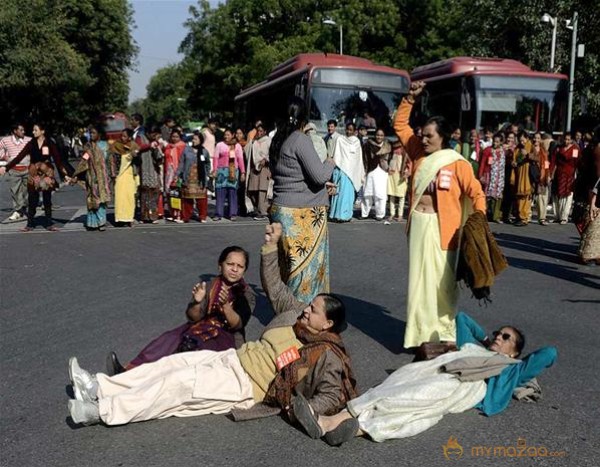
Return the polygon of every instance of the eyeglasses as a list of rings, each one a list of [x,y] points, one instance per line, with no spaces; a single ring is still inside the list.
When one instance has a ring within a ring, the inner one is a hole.
[[[500,331],[494,331],[492,334],[493,338],[496,339],[499,334],[504,341],[508,341],[512,338],[511,334],[505,332],[503,333]]]

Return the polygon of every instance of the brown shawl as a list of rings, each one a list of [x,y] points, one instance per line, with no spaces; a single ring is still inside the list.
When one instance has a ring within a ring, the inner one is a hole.
[[[457,281],[463,280],[472,291],[475,298],[490,301],[490,288],[494,282],[494,277],[500,274],[508,265],[507,261],[491,232],[485,215],[479,211],[475,211],[467,220],[463,228],[457,272]]]
[[[344,407],[348,401],[356,397],[356,382],[350,364],[350,359],[345,350],[345,346],[339,334],[331,332],[323,332],[316,334],[311,333],[305,326],[298,322],[293,327],[296,337],[304,344],[300,351],[300,359],[294,361],[280,370],[268,389],[264,402],[270,405],[279,406],[285,410],[289,407],[294,389],[297,385],[317,363],[323,353],[330,349],[341,361],[343,366],[342,385],[343,399],[338,407],[332,409],[332,413],[336,413]]]

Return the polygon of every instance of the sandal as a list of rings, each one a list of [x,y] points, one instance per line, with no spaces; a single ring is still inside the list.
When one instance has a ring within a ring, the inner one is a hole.
[[[295,417],[302,426],[308,435],[308,436],[314,439],[322,438],[323,434],[321,427],[319,426],[317,418],[312,411],[308,402],[302,394],[297,394],[293,402],[293,408]]]
[[[58,232],[59,230],[59,228],[54,225],[51,225],[45,228],[47,229],[45,230],[53,232]]]
[[[22,232],[30,232],[34,230],[34,227],[30,226],[26,226],[22,228],[19,230]]]

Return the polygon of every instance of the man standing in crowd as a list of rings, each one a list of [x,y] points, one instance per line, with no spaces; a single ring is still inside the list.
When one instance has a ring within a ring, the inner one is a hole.
[[[8,221],[13,222],[24,220],[26,218],[27,198],[28,195],[27,188],[29,156],[27,156],[8,172],[11,184],[11,193],[14,212],[8,217]],[[17,123],[12,126],[12,134],[0,139],[0,160],[8,162],[12,161],[21,151],[31,138],[26,136],[24,127],[21,123]]]
[[[271,140],[268,136],[263,125],[259,123],[256,127],[256,135],[253,141],[247,145],[248,161],[247,170],[248,176],[247,193],[253,205],[255,214],[254,220],[259,220],[266,219],[268,214],[268,190],[271,177],[271,173],[269,167],[269,151]]]
[[[143,126],[144,120],[142,115],[138,113],[134,113],[131,117],[131,122],[134,129],[133,132],[133,140],[137,142],[139,138],[147,144],[147,139],[145,133],[145,129]]]
[[[169,117],[167,117],[164,121],[164,122],[160,129],[161,133],[161,136],[163,140],[168,142],[170,140],[170,136],[172,131],[175,126],[175,122],[173,118]]]
[[[335,145],[335,141],[339,134],[336,130],[337,128],[337,121],[333,119],[327,121],[327,134],[324,138],[325,143],[326,143],[329,157],[333,153],[333,149]]]

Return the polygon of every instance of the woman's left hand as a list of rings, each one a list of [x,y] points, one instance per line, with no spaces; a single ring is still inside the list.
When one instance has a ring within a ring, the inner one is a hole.
[[[337,185],[336,185],[332,182],[326,182],[325,185],[327,192],[329,196],[335,196],[337,193]]]
[[[246,178],[245,172],[244,174],[243,172],[240,176],[240,182],[243,183],[245,182]]]

